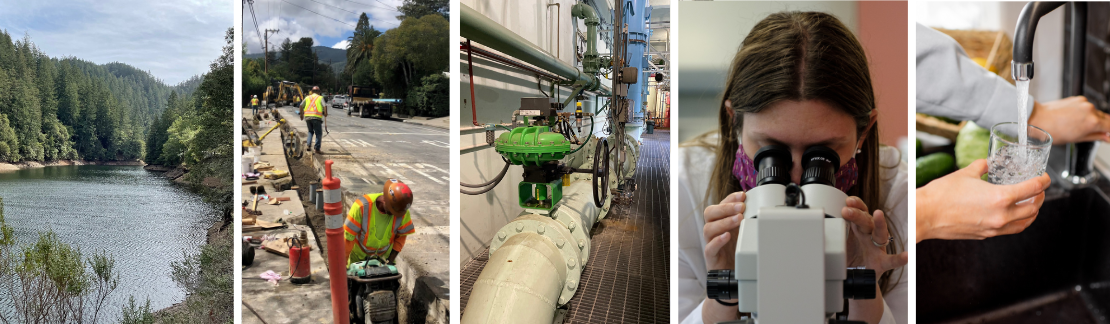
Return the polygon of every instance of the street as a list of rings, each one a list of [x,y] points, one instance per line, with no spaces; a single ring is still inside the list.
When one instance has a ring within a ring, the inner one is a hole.
[[[334,160],[333,171],[341,180],[342,186],[352,193],[369,193],[380,192],[384,181],[390,178],[396,178],[408,184],[414,193],[414,202],[411,210],[414,223],[418,227],[440,227],[444,233],[449,223],[449,132],[444,129],[392,120],[347,116],[345,110],[328,107],[327,132],[321,147],[326,159]],[[304,122],[298,119],[294,106],[281,107],[280,113],[296,127],[307,132]]]
[[[347,116],[345,110],[328,107],[327,132],[321,146],[322,156],[313,157],[315,166],[322,177],[324,160],[333,160],[332,174],[339,178],[343,189],[345,206],[350,206],[357,197],[364,194],[381,192],[384,182],[391,178],[396,178],[406,183],[413,190],[414,200],[410,210],[416,233],[410,236],[397,260],[398,269],[404,274],[402,287],[411,297],[411,303],[406,296],[401,302],[415,304],[428,311],[430,318],[445,318],[449,295],[450,224],[449,165],[449,134],[447,129],[417,124],[398,119],[388,120]],[[307,134],[307,124],[299,119],[294,106],[279,107],[279,112],[298,133]]]

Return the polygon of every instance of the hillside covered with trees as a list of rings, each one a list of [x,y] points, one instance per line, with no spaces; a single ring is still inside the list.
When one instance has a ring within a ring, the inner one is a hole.
[[[401,22],[399,26],[383,32],[370,25],[368,15],[362,13],[349,40],[344,68],[338,76],[313,50],[313,39],[306,37],[294,41],[287,38],[264,58],[244,59],[243,70],[245,103],[253,95],[261,95],[272,81],[292,81],[309,86],[319,86],[327,93],[345,93],[347,85],[369,86],[385,93],[386,97],[404,99],[407,114],[426,116],[448,116],[449,98],[449,77],[444,73],[448,70],[449,42],[448,0],[406,0],[398,9]]]
[[[169,86],[149,73],[123,63],[96,64],[76,58],[52,58],[37,48],[28,35],[16,41],[5,31],[0,31],[0,162],[75,160],[100,161],[130,161],[144,159],[147,149],[147,129],[165,110],[168,98],[175,92],[182,96],[191,95],[200,84],[201,77],[197,76],[176,86]]]

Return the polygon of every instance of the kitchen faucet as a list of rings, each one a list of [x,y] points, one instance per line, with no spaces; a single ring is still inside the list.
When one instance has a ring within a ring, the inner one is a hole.
[[[1050,12],[1067,3],[1071,14],[1069,39],[1067,45],[1064,87],[1063,94],[1067,96],[1083,95],[1085,64],[1085,55],[1087,4],[1083,2],[1031,2],[1024,7],[1019,16],[1014,35],[1012,70],[1012,76],[1015,81],[1028,81],[1034,77],[1034,63],[1032,59],[1034,35],[1039,19]],[[1093,171],[1093,161],[1097,143],[1093,142],[1067,144],[1063,169],[1060,175],[1065,183],[1075,187],[1081,187],[1094,183],[1099,175]]]

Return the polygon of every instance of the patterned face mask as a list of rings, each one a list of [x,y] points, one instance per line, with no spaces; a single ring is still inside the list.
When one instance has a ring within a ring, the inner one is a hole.
[[[747,191],[755,187],[757,183],[757,179],[758,171],[753,162],[745,153],[741,143],[736,153],[736,158],[733,166],[732,173],[740,182],[743,191]],[[835,187],[842,192],[846,192],[857,183],[858,175],[858,170],[854,156],[844,165],[839,168],[835,176],[836,180]]]

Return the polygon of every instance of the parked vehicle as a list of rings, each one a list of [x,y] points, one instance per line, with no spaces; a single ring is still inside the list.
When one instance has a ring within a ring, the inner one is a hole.
[[[331,102],[331,106],[334,108],[338,108],[342,109],[346,108],[350,100],[349,98],[343,95],[336,95],[332,97]]]

